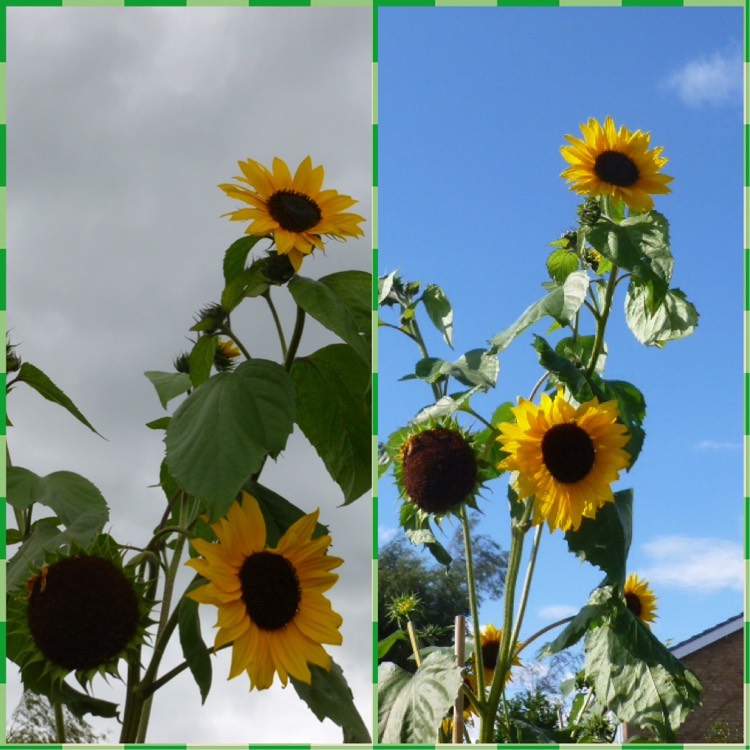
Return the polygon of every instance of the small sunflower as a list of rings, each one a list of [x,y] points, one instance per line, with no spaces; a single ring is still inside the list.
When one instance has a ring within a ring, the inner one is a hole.
[[[628,577],[625,583],[624,590],[625,599],[628,610],[641,620],[648,627],[657,618],[656,611],[657,608],[656,603],[657,598],[649,587],[648,582],[636,575],[631,573]]]
[[[518,406],[512,408],[517,422],[498,425],[502,435],[498,439],[504,451],[510,455],[499,464],[499,468],[519,472],[514,484],[520,498],[535,497],[532,520],[535,525],[546,521],[551,529],[578,530],[583,517],[594,518],[599,508],[614,499],[610,484],[619,477],[619,471],[629,467],[630,455],[623,449],[629,439],[626,427],[617,422],[618,408],[616,400],[601,403],[595,398],[576,407],[568,403],[559,392],[554,400],[543,393],[539,407],[520,397]]]
[[[358,201],[331,189],[321,190],[325,172],[322,165],[313,168],[311,159],[308,155],[300,164],[293,178],[286,163],[278,157],[274,158],[272,171],[252,159],[238,162],[242,175],[234,178],[249,186],[225,184],[219,186],[228,196],[249,204],[251,208],[242,208],[226,214],[234,221],[252,220],[245,233],[256,237],[272,234],[278,254],[288,256],[295,271],[299,271],[305,256],[311,253],[315,247],[322,250],[324,246],[321,237],[325,235],[340,238],[365,236],[359,225],[365,218],[356,214],[343,212]]]
[[[497,662],[502,639],[503,629],[497,629],[494,625],[490,624],[482,628],[480,641],[484,671],[485,685],[489,686],[493,679]],[[518,655],[523,647],[521,643],[517,643],[515,649],[513,658],[510,666],[521,667],[521,662]],[[512,670],[508,670],[506,677],[506,684],[512,680]],[[472,686],[476,693],[476,679],[472,677]]]
[[[106,535],[100,535],[88,549],[75,548],[65,553],[51,556],[25,584],[25,593],[9,597],[9,651],[13,652],[12,658],[23,668],[38,663],[35,669],[49,678],[51,686],[60,682],[73,671],[82,685],[89,683],[96,674],[118,676],[118,662],[134,654],[144,641],[150,621],[148,616],[151,604],[146,598],[144,585],[136,582],[133,568],[124,565],[115,542]]]
[[[458,509],[465,502],[473,503],[480,483],[480,471],[474,447],[463,431],[452,420],[438,425],[426,423],[413,427],[405,441],[401,445],[396,457],[395,468],[396,479],[403,496],[425,513],[442,515]]]
[[[286,686],[289,676],[311,685],[310,663],[329,671],[332,662],[321,643],[340,645],[342,640],[339,630],[342,620],[323,593],[332,587],[339,575],[329,572],[344,560],[325,554],[332,538],[326,535],[313,538],[319,511],[304,516],[291,525],[273,549],[266,546],[266,525],[257,500],[243,491],[242,502],[234,502],[225,518],[211,526],[218,540],[218,545],[198,538],[190,541],[202,558],[193,558],[186,563],[210,582],[186,595],[199,602],[219,607],[215,648],[232,643],[232,656],[229,680],[244,671],[249,675],[251,688],[265,689],[270,687],[277,672],[282,683]]]
[[[622,199],[632,209],[638,211],[650,211],[655,206],[651,194],[667,194],[671,191],[667,184],[674,178],[659,172],[669,160],[661,156],[663,146],[649,150],[650,133],[639,130],[632,132],[623,125],[617,131],[612,117],[606,117],[603,127],[594,117],[581,126],[583,140],[567,134],[565,139],[572,145],[561,147],[561,155],[571,166],[562,172],[561,176],[565,178],[576,193],[593,196],[608,195],[616,201]]]
[[[222,338],[218,338],[214,355],[214,365],[218,372],[222,372],[230,370],[235,366],[235,359],[241,356],[241,352],[231,340]]]

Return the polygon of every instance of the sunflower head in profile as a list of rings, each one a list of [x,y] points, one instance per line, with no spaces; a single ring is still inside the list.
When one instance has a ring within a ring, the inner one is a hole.
[[[402,495],[426,514],[441,516],[456,511],[465,503],[474,505],[475,497],[480,485],[480,468],[475,449],[470,439],[454,421],[450,420],[438,424],[426,422],[412,427],[397,453],[395,464],[395,476]]]
[[[242,184],[223,184],[219,186],[228,196],[248,204],[249,208],[241,208],[227,214],[234,221],[251,221],[245,234],[256,236],[272,235],[278,255],[287,255],[295,271],[299,271],[305,256],[311,253],[315,247],[323,249],[323,235],[343,239],[365,235],[358,225],[365,220],[362,216],[344,211],[358,201],[331,189],[322,190],[324,171],[322,164],[314,168],[308,155],[300,164],[293,177],[285,161],[277,157],[273,160],[272,171],[250,158],[238,163],[242,174],[234,178]]]
[[[290,677],[311,685],[310,663],[329,671],[332,660],[321,644],[341,645],[342,639],[339,628],[343,620],[332,608],[324,593],[333,586],[339,576],[330,572],[344,561],[325,553],[332,540],[327,534],[313,538],[319,511],[303,516],[291,525],[273,548],[267,546],[266,525],[257,500],[243,490],[242,501],[233,503],[225,518],[212,526],[218,544],[195,538],[191,543],[200,556],[186,562],[209,582],[186,595],[202,604],[212,604],[218,608],[216,648],[232,643],[232,655],[229,680],[246,671],[252,688],[265,689],[271,687],[276,672],[284,686]]]
[[[59,684],[72,671],[82,685],[87,685],[96,674],[118,676],[119,660],[135,655],[144,641],[147,629],[151,623],[148,615],[152,603],[146,597],[144,585],[137,582],[132,566],[125,566],[114,541],[106,535],[100,535],[88,549],[74,548],[67,552],[50,556],[26,582],[24,594],[9,597],[9,650],[14,650],[13,660],[26,669],[34,664],[34,669]]]
[[[661,156],[663,146],[649,150],[650,133],[639,130],[632,132],[623,125],[617,130],[612,117],[607,117],[603,125],[593,118],[581,126],[583,140],[570,135],[564,135],[570,145],[561,148],[562,157],[571,165],[560,175],[570,183],[570,188],[578,194],[591,196],[608,195],[615,201],[623,200],[631,209],[639,212],[652,210],[654,206],[652,194],[667,194],[671,191],[668,185],[674,178],[660,172],[669,159]]]
[[[600,403],[595,398],[576,407],[567,402],[559,390],[555,398],[543,393],[539,407],[520,397],[518,406],[512,408],[517,421],[498,425],[501,435],[498,439],[508,456],[499,464],[499,468],[517,472],[514,484],[520,498],[534,497],[533,524],[547,522],[550,529],[578,530],[583,518],[594,518],[599,508],[614,499],[610,484],[619,477],[619,472],[629,466],[630,458],[624,447],[630,439],[626,427],[619,422],[617,401]]]
[[[650,628],[650,623],[654,622],[657,617],[656,612],[657,607],[656,602],[657,598],[649,587],[648,582],[636,575],[631,573],[626,580],[624,587],[624,595],[626,604],[629,611],[643,622],[646,626]]]

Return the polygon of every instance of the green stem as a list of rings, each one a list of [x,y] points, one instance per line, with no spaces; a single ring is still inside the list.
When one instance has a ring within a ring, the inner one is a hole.
[[[484,701],[485,691],[485,682],[481,647],[480,642],[480,627],[474,570],[472,549],[470,535],[470,528],[466,506],[464,504],[460,511],[460,519],[463,527],[463,531],[470,610],[472,619],[472,632],[474,644],[473,655],[474,666],[477,682],[477,695],[480,701]]]
[[[272,315],[280,342],[282,354],[282,360],[286,361],[287,355],[287,345],[281,322],[274,304],[271,297],[270,288],[260,295],[266,300]]]
[[[497,664],[492,683],[485,713],[483,713],[480,729],[480,743],[490,743],[492,739],[495,718],[498,708],[501,694],[504,689],[505,679],[510,667],[511,641],[511,634],[513,623],[515,589],[522,557],[524,537],[527,531],[533,505],[533,498],[527,500],[523,516],[520,522],[512,525],[511,534],[511,543],[506,580],[504,616],[504,624]]]
[[[221,330],[221,332],[230,338],[240,350],[247,360],[253,359],[250,354],[241,341],[232,329],[228,318]]]
[[[412,620],[408,619],[407,622],[407,633],[409,637],[416,663],[417,667],[421,667],[421,660],[416,633]]]
[[[523,649],[519,649],[519,652],[525,648],[534,641],[546,633],[562,625],[568,624],[574,620],[576,616],[569,616],[546,626],[533,634],[524,641],[523,645]]]
[[[57,737],[57,742],[61,744],[66,743],[66,739],[65,720],[63,706],[60,702],[53,703]]]
[[[511,640],[512,644],[517,644],[522,623],[524,617],[537,556],[544,525],[539,524],[536,529],[529,562],[522,592],[515,624]]]
[[[586,377],[591,377],[596,369],[596,365],[602,349],[604,341],[604,335],[613,300],[617,280],[616,276],[619,268],[613,264],[606,287],[604,306],[597,321],[597,326],[591,360],[586,373]]]
[[[303,333],[306,313],[298,304],[295,323],[288,350],[284,359],[284,368],[289,372],[295,359]]]

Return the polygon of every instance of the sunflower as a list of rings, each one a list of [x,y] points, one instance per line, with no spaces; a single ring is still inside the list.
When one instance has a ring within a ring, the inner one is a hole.
[[[217,340],[213,363],[218,372],[222,372],[230,370],[234,367],[236,358],[240,357],[241,353],[240,351],[231,340],[219,337]]]
[[[407,436],[396,453],[395,474],[402,496],[426,514],[436,514],[440,516],[457,510],[463,503],[473,504],[480,484],[480,469],[473,443],[455,422],[449,420],[441,424],[425,423],[411,427]]]
[[[233,178],[251,187],[225,183],[219,186],[228,196],[249,204],[251,208],[242,208],[226,214],[234,221],[252,220],[245,233],[256,237],[272,234],[278,254],[288,256],[295,271],[299,271],[304,258],[316,247],[322,250],[324,246],[321,237],[325,235],[340,238],[365,236],[358,224],[365,219],[357,214],[343,212],[358,201],[331,189],[321,190],[325,172],[322,165],[313,168],[311,159],[308,155],[300,164],[293,178],[286,163],[278,157],[274,158],[272,171],[252,159],[238,162],[242,175]]]
[[[118,676],[119,659],[133,657],[143,643],[151,621],[148,616],[151,605],[145,594],[145,586],[136,581],[134,568],[123,564],[117,545],[111,537],[102,533],[87,549],[75,547],[68,551],[48,556],[46,560],[25,583],[25,592],[9,596],[8,652],[10,657],[22,668],[44,676],[49,690],[54,690],[72,671],[83,686],[87,685],[96,674]]]
[[[659,171],[669,160],[661,156],[663,146],[649,150],[650,133],[639,130],[632,132],[623,125],[617,131],[612,117],[607,117],[603,127],[594,117],[581,127],[584,139],[564,135],[571,145],[560,148],[562,156],[571,166],[562,172],[561,176],[571,183],[570,188],[579,194],[594,196],[609,195],[616,201],[622,199],[632,209],[638,211],[650,211],[655,206],[650,194],[666,194],[672,191],[667,185],[673,178]]]
[[[568,403],[559,390],[555,400],[543,393],[539,407],[520,397],[518,406],[512,408],[517,422],[498,425],[501,435],[498,439],[504,451],[510,455],[498,464],[499,468],[519,472],[514,482],[519,498],[534,497],[533,524],[547,522],[550,529],[578,530],[583,517],[594,518],[599,508],[614,499],[610,484],[619,477],[619,470],[629,467],[630,459],[624,448],[629,439],[626,427],[617,422],[618,408],[616,400],[601,403],[595,398],[576,407]]]
[[[342,639],[339,629],[342,619],[323,595],[338,580],[338,575],[328,572],[340,565],[344,560],[325,554],[332,538],[327,535],[312,538],[318,520],[318,511],[304,516],[289,527],[273,549],[266,546],[266,525],[257,500],[243,491],[242,502],[234,502],[225,518],[211,526],[218,540],[218,545],[198,538],[190,541],[201,557],[186,562],[210,582],[186,594],[193,600],[218,607],[217,632],[214,649],[233,643],[229,680],[244,671],[249,675],[251,688],[265,689],[271,687],[276,671],[285,686],[290,677],[311,685],[310,663],[329,671],[332,662],[321,643],[341,645]]]
[[[490,624],[482,629],[480,639],[485,685],[489,686],[492,682],[497,664],[498,657],[502,639],[503,629],[497,629],[494,625]],[[521,662],[518,655],[523,647],[521,643],[517,643],[515,648],[511,666],[521,667]],[[506,677],[506,684],[512,680],[512,674],[509,668]],[[472,677],[471,683],[475,693],[476,691],[476,679]]]
[[[624,594],[627,607],[630,612],[637,617],[648,627],[657,618],[656,611],[656,597],[646,581],[635,574],[630,573],[626,581],[624,587]]]

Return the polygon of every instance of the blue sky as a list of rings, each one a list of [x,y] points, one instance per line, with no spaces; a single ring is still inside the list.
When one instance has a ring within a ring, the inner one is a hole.
[[[436,335],[429,338],[430,354],[450,359],[481,345],[513,322],[542,292],[549,242],[574,226],[577,198],[558,175],[567,166],[559,153],[566,133],[580,136],[579,123],[612,115],[618,125],[652,132],[651,146],[664,146],[673,193],[656,197],[656,208],[669,218],[675,267],[672,285],[681,288],[702,314],[696,334],[659,350],[639,345],[623,321],[624,290],[618,289],[607,337],[610,355],[605,376],[632,381],[647,398],[646,443],[637,464],[615,487],[635,489],[634,532],[629,569],[648,577],[658,597],[659,617],[653,632],[663,640],[681,641],[743,610],[742,361],[742,8],[384,8],[379,11],[379,273],[397,270],[406,278],[441,285],[455,307],[454,353]],[[602,574],[571,557],[560,533],[544,537],[522,638],[583,605]],[[429,387],[418,381],[399,382],[419,358],[412,344],[392,330],[381,329],[379,340],[379,430],[381,439],[410,420],[431,398]],[[487,418],[500,402],[528,396],[541,371],[531,346],[531,332],[545,335],[547,324],[542,322],[515,341],[501,356],[498,388],[473,404]],[[483,494],[483,529],[509,547],[505,478],[500,478]],[[397,525],[397,492],[390,474],[379,484],[381,541],[392,538]],[[501,605],[493,601],[484,606],[479,618],[500,624]]]

